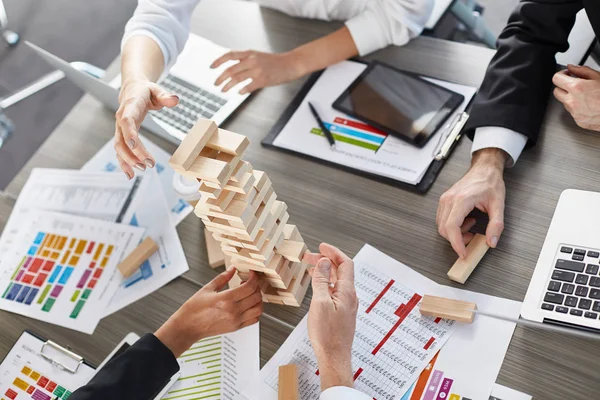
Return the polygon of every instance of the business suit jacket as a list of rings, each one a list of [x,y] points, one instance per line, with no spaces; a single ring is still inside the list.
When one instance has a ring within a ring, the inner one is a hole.
[[[128,349],[106,365],[87,385],[75,391],[68,399],[73,400],[120,400],[153,399],[165,386],[179,369],[177,361],[173,354],[161,341],[151,334],[147,334],[141,338]]]
[[[555,54],[568,50],[568,36],[574,24],[577,12],[582,9],[586,11],[597,37],[600,33],[600,0],[522,0],[512,14],[497,43],[497,52],[490,63],[480,90],[474,101],[466,131],[472,140],[475,128],[490,126],[507,128],[527,136],[529,146],[535,145],[553,86],[552,77],[557,70]]]

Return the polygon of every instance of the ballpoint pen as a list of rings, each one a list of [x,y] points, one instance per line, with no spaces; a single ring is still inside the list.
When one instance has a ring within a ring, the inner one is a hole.
[[[335,139],[334,138],[332,134],[329,130],[325,125],[311,102],[308,102],[309,107],[318,124],[323,132],[328,141],[329,142],[332,149],[335,149],[336,145]]]

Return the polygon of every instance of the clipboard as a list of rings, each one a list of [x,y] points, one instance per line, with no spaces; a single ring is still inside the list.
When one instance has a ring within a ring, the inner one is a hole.
[[[281,151],[312,160],[325,165],[329,165],[358,175],[363,176],[388,184],[421,194],[425,194],[431,187],[448,159],[457,145],[463,134],[463,129],[469,116],[466,112],[458,115],[456,123],[437,153],[420,181],[415,185],[352,167],[329,161],[310,155],[298,152],[274,145],[275,140],[282,131],[302,103],[304,99],[320,77],[324,70],[311,74],[301,89],[296,95],[266,136],[260,143],[266,147],[271,147]],[[352,58],[351,61],[367,64],[368,62],[362,59]],[[471,100],[466,109],[470,108]]]
[[[67,399],[71,393],[88,382],[94,375],[96,367],[74,352],[29,330],[25,330],[4,358],[0,363],[0,398],[19,399],[26,395],[32,398],[49,399]]]

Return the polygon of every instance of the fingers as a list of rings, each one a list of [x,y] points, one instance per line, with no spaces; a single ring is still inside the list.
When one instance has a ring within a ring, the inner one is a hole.
[[[334,264],[339,265],[347,261],[351,260],[349,257],[336,247],[326,243],[322,243],[319,247],[320,252],[323,256],[328,258],[333,261]]]
[[[243,87],[239,92],[240,95],[245,95],[245,94],[253,92],[261,88],[261,85],[258,84],[256,80],[251,80],[249,84]]]
[[[176,94],[168,93],[165,89],[158,85],[155,84],[151,86],[150,91],[151,95],[150,99],[151,103],[150,109],[157,110],[162,108],[167,107],[171,108],[176,106],[179,102],[179,98]]]
[[[568,72],[573,75],[579,78],[591,80],[592,79],[596,79],[600,78],[600,72],[597,71],[587,66],[581,66],[570,64],[567,67]]]
[[[134,166],[138,167],[139,169],[143,170],[147,167],[152,168],[155,162],[153,158],[139,139],[138,130],[147,112],[145,105],[141,105],[144,101],[140,99],[124,106],[121,112],[117,112],[117,122],[121,130],[124,142],[135,156],[137,161]]]
[[[259,279],[258,275],[254,271],[250,271],[249,275],[249,279],[237,288],[230,289],[224,293],[231,297],[232,300],[236,301],[240,301],[248,297],[258,290],[258,283]]]
[[[217,292],[225,288],[228,283],[234,275],[236,273],[236,269],[233,267],[220,274],[204,287],[212,291]]]
[[[231,51],[218,58],[211,64],[211,68],[217,68],[224,63],[228,61],[235,60],[240,60],[240,61],[248,57],[251,53],[251,51]]]
[[[241,317],[242,325],[246,322],[250,321],[254,321],[256,320],[262,315],[263,311],[263,303],[261,299],[260,303],[255,304],[254,306],[248,309],[242,313]]]
[[[317,265],[318,261],[324,257],[326,257],[325,256],[319,253],[306,253],[303,257],[302,262],[308,264],[315,266]]]
[[[470,232],[465,232],[467,233],[463,233],[462,236],[463,243],[466,245],[468,245],[473,238],[474,236],[474,234]]]
[[[505,207],[503,198],[501,199],[496,198],[491,200],[491,204],[488,208],[488,212],[490,219],[486,231],[487,244],[494,249],[497,245],[501,234],[502,234],[504,227],[504,209]]]
[[[240,301],[239,302],[240,309],[243,311],[247,310],[257,305],[258,304],[262,304],[262,294],[259,290],[255,290],[251,295],[245,298]]]
[[[574,84],[578,79],[569,75],[568,74],[568,70],[563,70],[554,74],[552,81],[554,85],[564,90],[568,90],[570,85]]]
[[[568,92],[562,88],[556,87],[553,92],[555,98],[559,101],[564,105],[566,105],[567,104]]]
[[[118,162],[121,169],[126,175],[129,180],[133,179],[134,173],[134,172],[132,168],[117,154],[116,156]]]
[[[463,233],[464,234],[469,232],[473,227],[476,223],[476,222],[475,218],[471,217],[469,217],[465,219],[461,227],[461,233]]]
[[[250,67],[249,62],[241,61],[236,64],[228,68],[219,76],[215,82],[215,86],[219,86],[228,79],[240,73],[249,69]]]
[[[446,236],[455,251],[460,257],[465,258],[466,256],[466,249],[463,240],[461,228],[465,222],[466,217],[473,209],[469,203],[462,203],[460,204],[455,204],[448,216],[448,218],[444,224]]]
[[[222,91],[223,92],[227,92],[232,88],[239,84],[240,83],[252,78],[252,71],[250,70],[245,70],[238,74],[231,77],[229,81],[223,86]]]
[[[322,258],[317,264],[313,272],[312,278],[313,296],[315,298],[330,298],[330,293],[329,288],[332,265],[330,260],[327,258]]]
[[[242,329],[248,326],[254,325],[255,324],[259,322],[259,318],[255,318],[247,321],[243,323],[242,324],[239,328],[240,329]]]
[[[114,148],[116,152],[117,156],[119,156],[122,162],[124,162],[129,167],[126,171],[122,168],[131,179],[134,176],[132,168],[133,167],[143,171],[145,169],[145,165],[141,162],[128,146],[125,144],[121,128],[117,121],[115,129],[115,141]]]

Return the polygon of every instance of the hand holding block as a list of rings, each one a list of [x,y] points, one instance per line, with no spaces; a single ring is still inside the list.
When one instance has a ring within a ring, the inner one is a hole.
[[[118,269],[125,278],[129,277],[153,254],[158,250],[158,246],[154,240],[150,237],[147,237],[118,265]]]
[[[467,253],[467,257],[464,259],[459,258],[448,272],[448,277],[452,280],[464,284],[465,282],[478,264],[486,253],[489,248],[486,241],[486,236],[478,234],[476,234],[466,248]]]
[[[476,303],[469,302],[438,297],[428,295],[424,295],[419,310],[423,316],[438,317],[468,323],[472,323],[474,318],[474,310],[478,309]]]
[[[288,365],[284,365],[279,367],[278,385],[278,400],[299,400],[298,377],[297,366],[294,364],[290,364]]]

